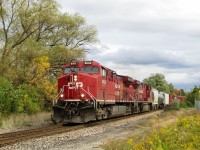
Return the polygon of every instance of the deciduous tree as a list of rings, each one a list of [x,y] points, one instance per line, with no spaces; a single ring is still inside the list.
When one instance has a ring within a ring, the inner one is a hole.
[[[154,88],[158,89],[159,91],[168,92],[166,93],[171,93],[173,90],[173,86],[170,82],[170,85],[166,80],[164,75],[159,73],[155,73],[157,74],[153,74],[149,77],[144,79],[143,82],[147,83],[153,87]]]
[[[194,106],[195,102],[195,100],[200,100],[200,86],[196,86],[191,90],[192,91],[188,93],[186,97],[186,102],[188,106]]]
[[[85,19],[78,14],[61,13],[59,10],[59,7],[55,0],[1,0],[0,7],[0,63],[0,73],[5,76],[6,73],[10,71],[9,69],[12,68],[14,70],[26,65],[28,60],[32,61],[32,58],[39,54],[46,55],[50,58],[50,67],[53,68],[61,67],[67,61],[73,58],[83,58],[86,51],[88,51],[88,45],[97,42],[97,32],[94,26],[87,25]],[[21,54],[30,52],[33,56],[28,55],[28,54],[21,58]],[[55,54],[57,54],[55,59]]]

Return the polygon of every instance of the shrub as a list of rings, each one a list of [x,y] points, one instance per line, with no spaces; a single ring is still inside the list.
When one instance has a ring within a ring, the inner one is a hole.
[[[172,103],[169,107],[165,107],[165,110],[179,110],[180,109],[179,102],[176,101],[172,102]]]
[[[196,100],[200,100],[200,86],[195,86],[193,90],[187,94],[186,98],[185,102],[186,101],[187,106],[192,107],[194,107],[195,101]]]
[[[37,88],[28,84],[23,84],[19,86],[16,91],[16,96],[17,98],[15,102],[16,110],[17,113],[26,113],[31,114],[41,111],[41,107],[42,103],[41,101],[41,97],[38,91],[37,92]]]
[[[54,83],[47,80],[42,80],[44,81],[36,86],[36,87],[40,92],[40,94],[43,106],[42,106],[44,110],[51,110],[52,106],[52,101],[55,97],[57,94],[57,84]]]
[[[155,150],[160,149],[164,150],[173,149],[199,149],[200,145],[200,117],[199,115],[195,115],[193,116],[189,116],[179,119],[178,123],[177,124],[173,126],[169,126],[165,128],[160,129],[160,131],[156,132],[153,133],[151,137],[150,137],[146,140],[142,142],[138,143],[133,146],[133,149],[150,149]]]
[[[0,111],[2,116],[5,116],[9,115],[14,112],[14,105],[15,93],[12,83],[3,77],[0,77]]]
[[[183,101],[179,103],[179,107],[182,108],[187,108],[188,107],[186,102],[184,101]]]

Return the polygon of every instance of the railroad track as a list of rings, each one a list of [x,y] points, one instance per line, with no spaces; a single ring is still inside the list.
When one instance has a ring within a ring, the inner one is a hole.
[[[8,133],[0,134],[0,148],[5,146],[14,144],[19,142],[26,141],[28,140],[42,137],[47,136],[58,134],[65,133],[63,132],[68,132],[70,131],[79,129],[83,127],[83,125],[72,126],[54,125],[50,125],[48,126],[42,127],[33,129],[20,131],[12,132]]]
[[[60,125],[62,124],[54,125],[52,124],[44,127],[36,128],[28,130],[19,131],[13,132],[8,133],[0,134],[0,148],[5,146],[14,144],[20,142],[38,138],[46,136],[54,135],[68,132],[80,129],[98,125],[100,124],[107,123],[129,118],[136,116],[142,115],[155,112],[156,111],[150,111],[152,112],[148,112],[142,113],[126,116],[115,118],[111,118],[111,119],[94,122],[92,122],[85,124],[73,125],[75,126],[69,125]],[[160,110],[156,110],[158,111],[162,112]]]

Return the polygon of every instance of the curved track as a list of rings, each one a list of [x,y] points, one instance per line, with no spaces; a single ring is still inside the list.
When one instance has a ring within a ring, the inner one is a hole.
[[[41,137],[47,136],[64,133],[76,130],[83,128],[85,128],[97,125],[104,123],[112,122],[113,121],[117,121],[123,119],[132,117],[140,115],[145,115],[143,114],[152,113],[156,111],[150,112],[148,112],[137,114],[126,116],[115,118],[111,118],[111,119],[94,122],[86,123],[88,124],[70,125],[59,125],[61,124],[55,125],[50,125],[38,128],[34,128],[34,129],[20,131],[12,132],[8,133],[0,134],[0,148],[5,146],[14,144],[20,142]]]

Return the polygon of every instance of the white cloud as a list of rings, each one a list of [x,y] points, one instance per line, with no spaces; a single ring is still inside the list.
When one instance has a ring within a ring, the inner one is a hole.
[[[200,60],[199,62],[200,54],[200,16],[200,0],[156,0],[152,1],[146,0],[108,0],[110,1],[104,0],[99,1],[95,0],[83,0],[85,1],[77,0],[57,0],[62,5],[63,11],[72,13],[79,12],[82,16],[86,18],[88,24],[94,24],[99,32],[99,37],[101,44],[92,47],[93,51],[87,55],[87,58],[98,61],[111,69],[116,70],[118,74],[128,75],[136,78],[142,80],[153,73],[161,73],[165,75],[167,80],[172,83],[181,87],[181,84],[188,87],[194,85],[200,84]]]

